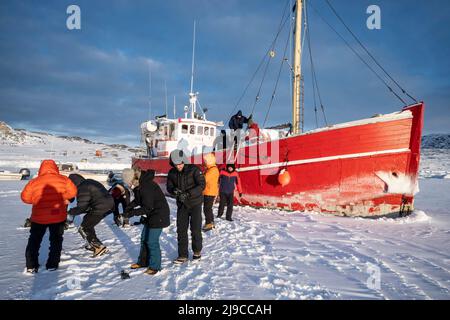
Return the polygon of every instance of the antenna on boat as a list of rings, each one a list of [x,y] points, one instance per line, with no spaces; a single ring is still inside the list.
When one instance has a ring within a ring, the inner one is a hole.
[[[173,118],[176,119],[176,97],[174,94],[173,101]]]
[[[168,118],[168,106],[167,91],[167,87],[166,80],[164,80],[165,94],[165,110],[166,118]]]
[[[197,97],[198,93],[194,93],[193,88],[194,77],[195,57],[195,52],[196,32],[196,21],[194,20],[193,41],[192,59],[191,78],[191,84],[189,96],[190,105],[191,113],[191,118],[195,118],[196,110]]]
[[[150,62],[148,62],[149,80],[149,103],[148,118],[150,121],[152,114],[152,76]]]

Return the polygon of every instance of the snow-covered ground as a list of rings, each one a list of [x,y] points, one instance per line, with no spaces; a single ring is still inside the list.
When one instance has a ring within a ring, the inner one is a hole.
[[[24,274],[24,252],[29,230],[20,227],[30,211],[30,207],[20,202],[20,192],[25,182],[0,182],[0,219],[1,223],[0,244],[0,299],[450,299],[450,179],[422,179],[416,203],[417,211],[407,218],[368,220],[325,216],[320,214],[292,213],[243,207],[235,210],[235,221],[231,223],[221,220],[217,221],[217,229],[204,236],[204,255],[201,262],[191,262],[184,266],[175,266],[171,262],[177,255],[175,220],[175,206],[171,198],[172,225],[163,232],[161,240],[164,270],[155,276],[148,276],[139,271],[132,271],[130,279],[122,280],[119,273],[137,259],[141,227],[135,226],[125,229],[114,226],[110,216],[97,227],[99,236],[111,250],[109,254],[96,259],[90,257],[75,229],[66,231],[61,266],[57,272],[44,271],[32,276]],[[48,239],[42,245],[40,260],[44,266],[48,248]],[[377,287],[377,272],[380,281]]]
[[[163,271],[153,277],[144,275],[141,271],[132,271],[130,279],[122,280],[119,275],[138,257],[141,225],[124,229],[113,226],[111,215],[97,227],[99,237],[112,250],[108,255],[95,259],[83,248],[84,244],[76,229],[66,231],[61,266],[57,272],[41,271],[35,276],[24,274],[24,253],[29,231],[20,227],[32,209],[20,201],[20,193],[26,181],[0,181],[0,299],[367,299],[450,299],[450,147],[449,135],[429,137],[422,152],[420,190],[416,198],[416,211],[408,218],[371,220],[334,217],[311,213],[293,213],[244,207],[236,208],[233,223],[218,219],[216,230],[204,235],[204,248],[202,261],[178,267],[170,263],[177,255],[177,247],[175,221],[175,204],[169,198],[172,214],[172,225],[163,232],[161,240],[163,255]],[[42,159],[52,158],[58,161],[75,163],[82,169],[117,170],[130,166],[133,149],[96,144],[80,139],[17,131],[0,122],[0,169],[38,168]],[[48,239],[44,239],[39,260],[44,266],[48,251]],[[101,150],[104,157],[95,157],[96,150]]]
[[[123,146],[113,146],[94,142],[76,137],[63,137],[14,129],[0,121],[0,169],[7,169],[13,172],[18,172],[19,168],[38,169],[43,159],[52,159],[58,162],[76,164],[82,170],[120,170],[131,165],[131,158],[136,150]],[[101,156],[96,156],[97,151],[101,151]]]

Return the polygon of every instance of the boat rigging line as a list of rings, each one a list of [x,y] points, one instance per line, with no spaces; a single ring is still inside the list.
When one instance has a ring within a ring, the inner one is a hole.
[[[310,60],[310,64],[312,77],[313,96],[316,126],[317,128],[319,127],[318,120],[316,97],[316,91],[317,95],[319,101],[325,125],[328,126],[328,122],[326,116],[324,107],[319,87],[314,61],[312,52],[311,39],[310,32],[311,34],[311,27],[309,21],[309,17],[307,7],[307,2],[310,2],[305,0],[305,23],[307,23],[306,36],[307,41]]]
[[[325,0],[328,5],[332,11],[344,26],[357,42],[369,56],[375,63],[386,75],[402,92],[402,93],[406,95],[415,102],[418,103],[417,99],[411,96],[386,70],[371,53],[366,47],[359,39],[356,35],[344,21],[332,5],[329,0]]]
[[[308,4],[327,26],[332,29],[345,44],[367,67],[387,88],[391,93],[405,105],[407,105],[407,104],[392,88],[380,75],[377,71],[375,71],[373,67],[357,52],[343,36],[328,22],[318,11],[309,1]]]
[[[283,54],[283,58],[280,65],[277,78],[276,81],[273,92],[272,93],[271,99],[269,103],[268,109],[266,113],[263,125],[263,127],[265,127],[275,96],[278,86],[282,71],[282,68],[284,64],[287,60],[286,54],[289,46],[290,40],[290,32],[288,35]]]

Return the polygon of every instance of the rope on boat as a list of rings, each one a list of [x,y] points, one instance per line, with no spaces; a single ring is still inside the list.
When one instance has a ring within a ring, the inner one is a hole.
[[[339,37],[352,52],[364,63],[367,67],[387,88],[391,93],[405,105],[407,105],[407,104],[389,85],[379,74],[378,72],[374,70],[374,69],[349,43],[324,17],[320,14],[310,2],[308,2],[309,5],[314,11],[328,27],[332,29]]]
[[[335,9],[331,4],[329,0],[325,0],[328,5],[332,11],[344,26],[357,42],[361,47],[369,56],[375,63],[386,75],[402,92],[402,93],[406,95],[415,102],[419,102],[407,92],[386,70],[371,53],[355,34],[344,21]]]

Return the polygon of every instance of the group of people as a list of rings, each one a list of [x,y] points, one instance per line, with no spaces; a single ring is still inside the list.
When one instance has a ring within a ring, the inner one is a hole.
[[[80,234],[86,241],[85,249],[92,251],[94,258],[109,251],[98,238],[95,231],[95,226],[108,215],[113,213],[115,223],[120,226],[127,226],[131,217],[140,216],[143,226],[139,256],[136,263],[131,265],[131,269],[146,268],[145,274],[153,275],[161,271],[161,259],[160,238],[163,228],[170,226],[170,209],[165,196],[159,185],[154,181],[155,170],[124,169],[121,180],[114,181],[109,191],[101,182],[90,179],[84,179],[80,174],[72,174],[67,177],[60,174],[55,162],[51,160],[44,160],[40,166],[38,177],[30,181],[20,195],[24,203],[32,204],[30,234],[25,254],[27,273],[37,273],[39,268],[39,250],[45,231],[49,229],[50,250],[46,266],[46,270],[56,270],[59,266],[64,232],[68,215],[74,217],[78,215],[85,214],[78,230]],[[182,150],[175,150],[170,155],[170,163],[172,167],[167,176],[167,192],[176,198],[177,208],[176,222],[177,226],[178,256],[173,263],[182,264],[189,260],[189,246],[188,229],[191,230],[191,243],[194,261],[200,259],[203,246],[202,230],[206,232],[214,228],[213,206],[219,196],[220,200],[217,217],[222,217],[226,206],[226,220],[232,221],[233,204],[235,189],[242,197],[242,189],[239,177],[233,164],[228,164],[221,170],[217,167],[214,154],[207,154],[204,158],[206,169],[204,174],[197,165],[190,164]],[[76,205],[69,210],[67,206],[76,199]],[[205,216],[205,224],[202,229],[202,208]],[[121,205],[124,212],[118,211]]]

